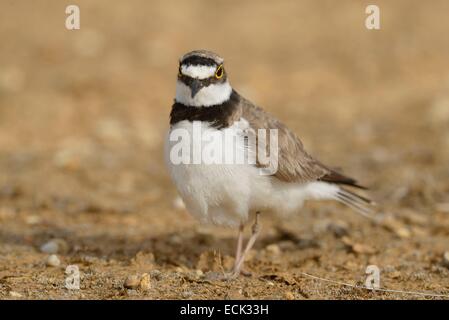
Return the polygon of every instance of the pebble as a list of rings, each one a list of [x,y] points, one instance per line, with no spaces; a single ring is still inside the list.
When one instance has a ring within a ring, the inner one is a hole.
[[[155,279],[157,280],[161,280],[163,277],[162,272],[156,269],[150,272],[150,276]]]
[[[268,253],[275,255],[279,255],[281,252],[281,251],[280,247],[276,244],[271,244],[269,245],[265,248]]]
[[[376,252],[376,250],[372,247],[368,245],[359,243],[355,243],[348,237],[344,236],[341,241],[355,253],[364,254],[372,254]]]
[[[124,283],[124,287],[128,289],[136,289],[140,284],[140,280],[138,276],[136,275],[130,275],[132,276],[128,276]]]
[[[372,247],[368,245],[356,243],[352,246],[352,250],[357,253],[366,254],[372,254],[376,252],[376,250]]]
[[[235,290],[231,290],[226,294],[225,299],[228,300],[242,300],[244,298],[243,294],[243,290],[241,289],[237,289],[239,290],[233,289]]]
[[[290,291],[286,291],[288,292],[285,292],[284,296],[286,300],[294,300],[295,298],[294,294]]]
[[[449,251],[446,251],[443,255],[443,265],[448,268],[449,268]]]
[[[133,265],[144,266],[152,266],[155,262],[155,257],[153,253],[148,253],[140,251],[136,254],[136,256],[132,259],[132,263]]]
[[[146,291],[150,289],[151,287],[151,279],[149,274],[145,273],[144,273],[141,278],[140,283],[139,285],[141,290]]]
[[[9,294],[11,297],[17,298],[21,298],[22,296],[23,295],[15,291],[10,291]]]
[[[190,291],[185,291],[181,293],[182,297],[185,299],[191,298],[194,294],[194,292]]]
[[[403,238],[409,238],[411,235],[411,231],[404,226],[401,222],[396,219],[391,217],[388,217],[384,219],[383,224],[384,227],[397,235],[398,237]]]
[[[54,267],[58,267],[60,265],[60,261],[58,257],[54,254],[52,254],[47,258],[46,262],[46,265],[49,266]]]
[[[401,277],[401,273],[398,271],[394,271],[389,274],[392,279],[397,279]]]
[[[68,246],[66,242],[64,240],[60,239],[52,239],[40,247],[40,251],[44,253],[53,254],[60,253],[64,253],[68,251]]]
[[[424,226],[428,223],[428,219],[424,214],[420,214],[413,212],[409,211],[404,214],[404,220],[409,223],[412,224],[423,226]]]
[[[168,239],[168,242],[173,245],[180,245],[184,242],[183,238],[180,235],[175,234],[171,235]]]
[[[195,272],[196,276],[201,277],[204,275],[203,271],[199,269],[195,270]]]
[[[293,241],[289,240],[286,240],[278,242],[278,245],[282,252],[283,251],[289,251],[294,250],[296,249],[296,245]]]
[[[177,210],[185,210],[186,208],[184,203],[181,197],[177,196],[173,201],[172,204],[173,208]]]
[[[29,215],[31,216],[26,216],[25,218],[25,222],[30,225],[35,225],[40,223],[42,219],[37,215]]]
[[[44,244],[40,247],[41,252],[52,254],[57,253],[58,251],[58,246],[56,242],[52,241],[51,241]]]
[[[219,281],[223,279],[223,275],[222,272],[221,272],[210,271],[205,273],[204,278],[207,281]]]

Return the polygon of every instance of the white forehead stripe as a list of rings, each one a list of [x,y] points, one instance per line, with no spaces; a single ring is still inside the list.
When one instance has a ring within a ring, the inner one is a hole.
[[[200,79],[205,79],[210,77],[214,75],[216,70],[216,66],[196,65],[182,65],[181,68],[181,72],[182,74],[193,78]]]

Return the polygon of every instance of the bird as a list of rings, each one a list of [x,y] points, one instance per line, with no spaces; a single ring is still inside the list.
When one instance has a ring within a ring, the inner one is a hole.
[[[260,216],[268,213],[286,219],[300,210],[306,200],[335,200],[354,209],[363,215],[370,217],[375,203],[355,190],[367,189],[354,179],[343,174],[338,170],[325,165],[306,151],[303,144],[297,135],[278,119],[238,93],[230,84],[224,65],[224,59],[216,53],[206,50],[194,50],[183,55],[179,60],[175,97],[170,114],[170,125],[165,143],[165,161],[172,180],[189,213],[203,223],[238,229],[237,244],[233,269],[226,276],[230,279],[246,273],[243,268],[245,257],[253,246],[261,230]],[[270,155],[275,154],[272,161],[262,161],[257,157],[270,147],[273,141],[274,151],[270,150]],[[226,161],[222,157],[233,153],[245,155],[244,162]],[[205,161],[206,149],[215,149],[218,161]],[[251,234],[245,246],[243,242],[245,227],[252,221]],[[261,130],[266,136],[262,139],[258,134]],[[205,139],[206,132],[210,139]],[[270,138],[266,138],[269,130]]]

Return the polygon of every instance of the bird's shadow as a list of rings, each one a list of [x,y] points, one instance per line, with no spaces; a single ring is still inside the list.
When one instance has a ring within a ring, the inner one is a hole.
[[[63,239],[67,244],[68,250],[63,253],[66,259],[75,261],[86,256],[104,259],[112,259],[124,262],[130,262],[138,253],[153,254],[156,265],[168,265],[179,266],[183,265],[191,268],[196,266],[201,255],[205,252],[218,252],[222,255],[234,256],[236,245],[236,237],[224,237],[211,234],[200,233],[193,229],[188,229],[175,232],[164,233],[159,235],[139,238],[122,235],[116,235],[106,234],[81,236],[64,228],[52,227],[46,230],[38,231],[26,235],[14,233],[4,229],[0,231],[0,242],[3,244],[23,246],[31,246],[39,253],[41,245],[52,239]],[[275,235],[262,237],[255,243],[255,249],[259,249],[271,244],[286,240],[299,241],[293,234],[279,232]]]

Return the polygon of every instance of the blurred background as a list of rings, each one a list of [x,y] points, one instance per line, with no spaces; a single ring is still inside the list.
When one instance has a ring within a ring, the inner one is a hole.
[[[449,229],[449,41],[448,2],[444,0],[427,3],[420,1],[249,1],[21,1],[1,0],[0,11],[0,297],[5,298],[256,298],[289,299],[318,298],[418,298],[414,296],[352,289],[307,278],[301,272],[355,284],[363,280],[367,264],[377,264],[382,271],[382,287],[449,293]],[[308,150],[326,164],[339,167],[371,188],[368,194],[379,202],[379,222],[374,224],[336,203],[309,204],[289,221],[264,220],[263,234],[247,264],[252,277],[244,277],[231,284],[203,280],[209,270],[221,270],[231,267],[236,231],[198,225],[182,207],[163,162],[163,144],[173,100],[179,57],[192,49],[209,49],[222,55],[232,86],[245,96],[282,120],[300,136]],[[76,263],[82,271],[81,290],[75,292],[64,289],[65,266]],[[129,290],[122,285],[127,276],[149,273],[153,282],[150,290]],[[380,6],[381,30],[365,29],[365,7],[371,3]],[[66,5],[77,4],[81,12],[81,30],[66,30]],[[49,262],[48,254],[56,254],[59,262]]]

